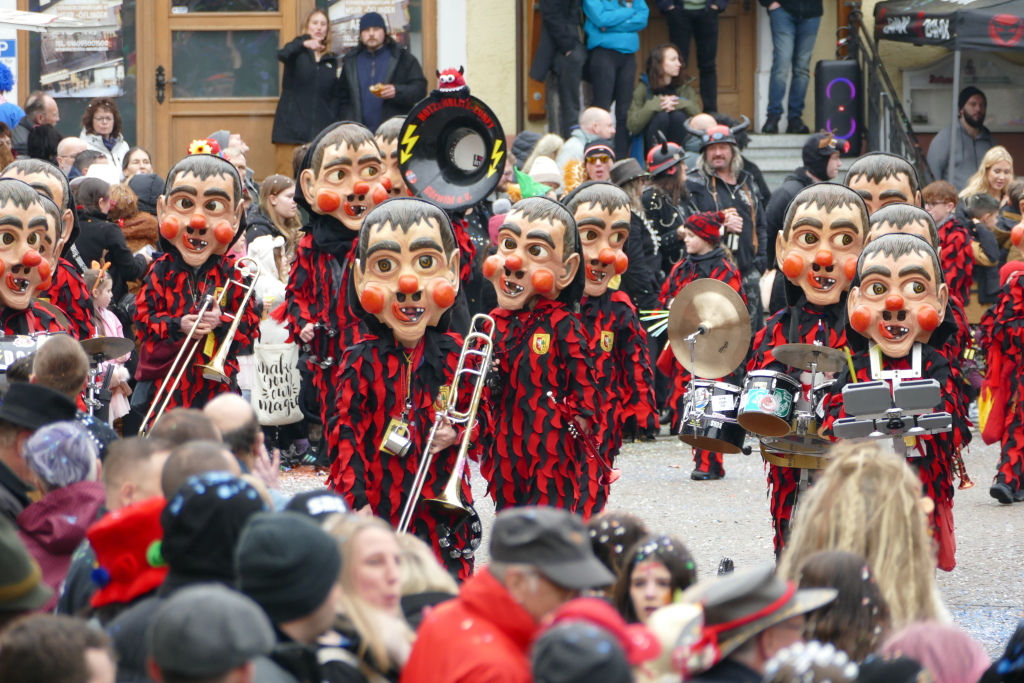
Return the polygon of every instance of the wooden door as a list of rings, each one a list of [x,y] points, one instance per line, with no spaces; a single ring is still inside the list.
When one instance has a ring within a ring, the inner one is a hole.
[[[728,9],[720,15],[717,65],[718,79],[718,108],[723,113],[737,118],[742,114],[754,120],[754,85],[756,65],[757,34],[756,30],[757,4],[754,0],[731,0]],[[638,55],[638,74],[642,73],[647,56],[654,47],[669,40],[667,24],[663,15],[652,5],[648,27],[641,34],[641,46]],[[691,84],[699,94],[699,76],[697,68],[695,44],[691,41],[690,55],[688,61],[690,75],[697,77]]]
[[[139,50],[139,138],[153,155],[156,173],[164,173],[187,152],[190,142],[223,129],[240,134],[250,147],[246,162],[259,179],[273,173],[276,165],[271,133],[280,87],[281,72],[276,51],[297,34],[297,0],[238,0],[228,3],[200,0],[147,0],[138,4],[139,45],[153,45],[151,50]],[[165,85],[161,94],[158,84],[158,71],[161,67]],[[219,11],[225,6],[237,11]]]

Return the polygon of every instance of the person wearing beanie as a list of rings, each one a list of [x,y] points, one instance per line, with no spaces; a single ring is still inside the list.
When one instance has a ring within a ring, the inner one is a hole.
[[[831,133],[819,132],[807,137],[802,149],[802,165],[793,171],[779,188],[773,192],[765,210],[768,241],[767,245],[768,263],[774,265],[777,234],[781,231],[787,207],[795,195],[812,183],[829,181],[835,178],[842,167],[839,153],[847,151],[849,142],[834,137]],[[768,310],[775,311],[780,307],[773,291],[773,303]],[[777,278],[778,296],[783,296],[782,278]]]
[[[722,211],[695,213],[686,218],[679,230],[679,237],[685,246],[686,256],[676,264],[663,285],[660,296],[661,307],[668,309],[675,298],[688,284],[702,278],[713,278],[728,284],[746,301],[741,276],[738,269],[721,243],[721,237],[726,217]],[[656,365],[670,379],[670,393],[666,403],[668,409],[672,434],[679,434],[691,377],[674,356],[670,347],[666,345],[659,356]],[[693,448],[695,467],[691,474],[692,480],[716,480],[725,476],[722,453]],[[732,384],[738,384],[735,380],[719,379]]]
[[[43,427],[24,443],[22,451],[42,498],[26,507],[18,516],[19,536],[42,569],[44,582],[56,591],[43,610],[51,611],[57,601],[57,590],[66,577],[74,550],[85,537],[87,529],[96,519],[105,499],[104,486],[97,481],[98,448],[87,430],[77,421],[61,421]]]
[[[427,82],[419,62],[407,49],[397,44],[389,34],[387,22],[378,12],[368,12],[359,20],[359,44],[342,58],[342,69],[338,84],[339,100],[339,113],[337,119],[361,123],[371,130],[375,130],[387,119],[397,116],[406,116],[414,105],[426,96]]]
[[[979,168],[986,153],[993,147],[999,144],[984,124],[987,111],[987,98],[983,91],[974,86],[967,86],[959,93],[957,104],[959,119],[937,133],[928,147],[927,160],[935,180],[949,180],[958,192],[966,187],[969,179]],[[956,145],[951,172],[950,159],[954,153],[952,149],[954,141]]]
[[[255,487],[230,473],[221,471],[212,471],[191,477],[174,492],[169,494],[160,521],[163,532],[160,555],[168,567],[167,576],[154,595],[140,602],[118,616],[107,627],[119,656],[119,670],[123,680],[146,680],[148,650],[146,632],[157,611],[168,598],[182,588],[193,585],[215,583],[232,586],[236,581],[235,548],[248,519],[266,508]]]
[[[558,171],[558,167],[554,160],[549,157],[541,156],[534,160],[529,175],[533,180],[547,186],[551,191],[545,195],[555,199],[562,186],[562,177]]]
[[[338,543],[309,517],[296,512],[286,511],[278,513],[259,513],[250,519],[239,540],[236,551],[237,583],[239,590],[258,604],[273,624],[277,642],[269,657],[269,667],[292,674],[299,682],[321,680],[317,649],[318,640],[332,628],[341,591],[339,581],[342,559]]]
[[[584,150],[584,165],[586,176],[584,180],[597,181],[611,181],[611,169],[617,159],[612,140],[598,139],[588,144]]]

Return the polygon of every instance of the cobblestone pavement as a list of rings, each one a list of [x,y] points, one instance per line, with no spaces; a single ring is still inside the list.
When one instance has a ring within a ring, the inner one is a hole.
[[[773,560],[771,523],[767,508],[765,479],[762,461],[756,456],[726,455],[726,477],[721,481],[699,482],[689,479],[693,465],[687,448],[674,438],[664,437],[650,444],[627,444],[617,463],[624,473],[612,489],[610,508],[629,509],[644,518],[652,530],[676,535],[685,542],[695,559],[701,577],[712,575],[722,557],[731,557],[737,567]],[[1000,653],[1024,612],[1024,504],[1001,506],[987,494],[998,456],[998,446],[975,445],[965,456],[965,464],[977,487],[957,492],[954,511],[957,528],[957,567],[952,573],[937,571],[939,588],[956,623],[981,642],[992,656]],[[293,492],[321,486],[321,480],[306,467],[283,475],[284,488]],[[493,506],[485,495],[484,481],[474,474],[474,491],[485,527],[484,549],[493,517]],[[479,561],[486,561],[486,553],[481,553]]]

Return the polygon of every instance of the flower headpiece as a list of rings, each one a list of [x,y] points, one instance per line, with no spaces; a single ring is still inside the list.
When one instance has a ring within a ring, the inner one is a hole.
[[[199,154],[209,154],[224,158],[219,144],[214,138],[201,139],[193,140],[188,149],[188,155]]]

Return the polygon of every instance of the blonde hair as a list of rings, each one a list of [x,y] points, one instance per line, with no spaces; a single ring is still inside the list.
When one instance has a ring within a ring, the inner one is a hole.
[[[411,534],[402,534],[397,537],[400,550],[401,582],[401,592],[403,596],[429,592],[443,592],[453,594],[458,594],[458,586],[454,579],[438,562],[434,554],[424,541]]]
[[[414,640],[414,634],[403,618],[387,615],[367,602],[358,595],[355,583],[353,559],[356,555],[357,539],[362,532],[374,529],[394,534],[392,527],[381,518],[339,514],[328,517],[321,526],[324,530],[337,539],[343,560],[339,579],[342,589],[338,607],[339,612],[350,619],[361,640],[357,654],[362,669],[365,665],[367,652],[372,657],[373,665],[384,671],[401,666],[405,662],[398,662],[393,655],[393,648],[389,648],[390,641],[397,637],[408,644]]]
[[[831,462],[820,479],[797,508],[793,522],[793,533],[781,557],[778,574],[795,581],[799,580],[799,569],[813,553],[822,550],[843,550],[863,556],[873,570],[883,597],[888,602],[894,627],[899,628],[913,621],[939,619],[946,612],[939,601],[935,579],[936,555],[929,535],[926,517],[920,506],[922,483],[904,460],[882,449],[878,443],[840,443],[831,450]]]
[[[536,159],[542,156],[546,156],[554,160],[564,144],[564,140],[556,134],[550,133],[544,135],[540,138],[520,170],[528,176]]]
[[[302,225],[296,215],[287,219],[281,219],[270,203],[270,198],[296,186],[295,180],[285,176],[275,174],[266,178],[261,186],[258,205],[260,212],[271,220],[284,236],[286,241],[286,262],[289,262],[294,255]]]
[[[128,220],[134,218],[138,215],[139,211],[138,199],[136,194],[129,186],[127,182],[111,186],[110,191],[110,199],[111,205],[107,215],[109,221]]]
[[[988,181],[987,175],[992,166],[1003,161],[1010,163],[1012,171],[1013,159],[1004,146],[996,146],[989,149],[985,154],[978,169],[969,179],[964,189],[958,194],[961,199],[977,194],[989,194],[993,196],[997,196]],[[1002,198],[1001,193],[998,198]]]

